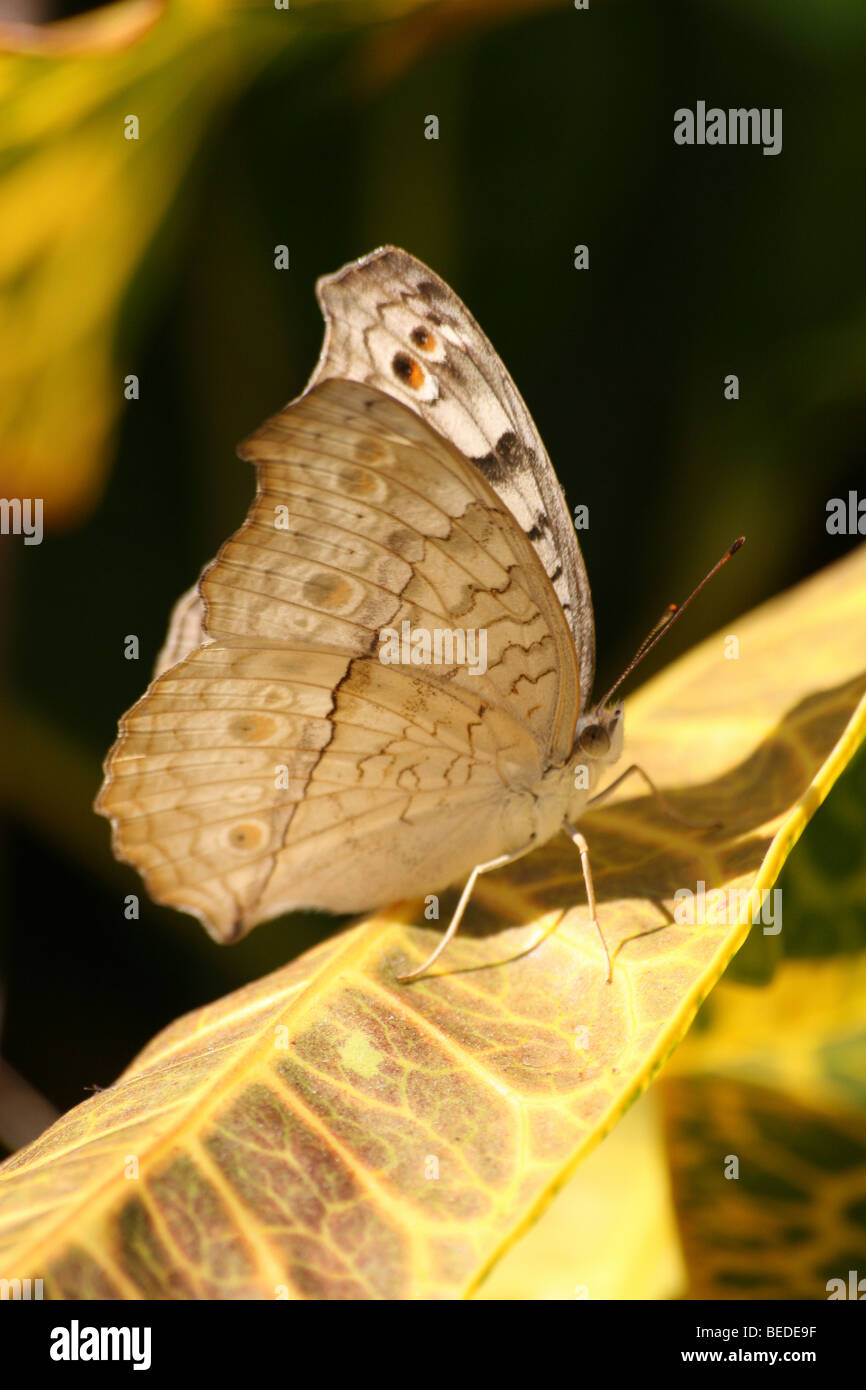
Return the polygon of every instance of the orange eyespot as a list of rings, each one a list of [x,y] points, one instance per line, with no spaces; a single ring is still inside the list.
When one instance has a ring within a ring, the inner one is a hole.
[[[436,340],[433,334],[428,331],[424,326],[419,325],[412,330],[410,336],[413,343],[423,351],[428,352],[432,351],[436,345]]]
[[[392,368],[396,376],[405,384],[415,390],[419,390],[425,382],[425,374],[418,362],[405,352],[397,352],[392,360]]]

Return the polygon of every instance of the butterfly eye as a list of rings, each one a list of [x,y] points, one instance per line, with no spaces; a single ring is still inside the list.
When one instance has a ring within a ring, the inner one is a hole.
[[[601,724],[589,724],[582,731],[578,740],[578,744],[581,751],[592,757],[602,757],[610,750],[610,737],[607,731]]]

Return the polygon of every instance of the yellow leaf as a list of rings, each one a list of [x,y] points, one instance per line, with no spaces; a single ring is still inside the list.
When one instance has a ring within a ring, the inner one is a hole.
[[[851,1268],[866,1274],[866,1105],[866,953],[852,957],[786,961],[769,987],[760,990],[725,979],[707,1004],[705,1026],[691,1033],[661,1083],[680,1232],[688,1268],[689,1298],[827,1298],[830,1279],[847,1281]],[[838,897],[827,896],[822,915],[829,924],[839,909]]]
[[[652,1087],[632,1108],[600,1147],[593,1151],[539,1219],[501,1259],[478,1291],[479,1300],[652,1300],[680,1297],[687,1284],[670,1190],[664,1131],[656,1087]]]
[[[582,822],[593,855],[602,924],[617,952],[613,984],[605,984],[598,944],[589,930],[576,856],[564,838],[486,882],[464,938],[455,943],[439,976],[401,988],[394,972],[421,959],[437,938],[407,906],[340,933],[282,970],[173,1024],[151,1043],[113,1087],[83,1103],[0,1169],[0,1275],[43,1278],[48,1297],[267,1298],[455,1297],[469,1295],[656,1073],[750,928],[745,905],[730,923],[669,925],[678,888],[768,889],[806,822],[862,739],[866,720],[866,547],[703,644],[629,702],[629,749],[688,815],[723,822],[715,832],[685,831],[664,817],[645,795],[599,808]],[[724,657],[731,632],[739,638],[739,660]]]

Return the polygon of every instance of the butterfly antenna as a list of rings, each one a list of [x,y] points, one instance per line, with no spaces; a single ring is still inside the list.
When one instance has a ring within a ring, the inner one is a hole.
[[[740,548],[744,544],[745,536],[739,536],[681,604],[671,604],[643,641],[632,659],[601,701],[597,702],[597,709],[605,706],[615,692],[670,628],[704,587]]]

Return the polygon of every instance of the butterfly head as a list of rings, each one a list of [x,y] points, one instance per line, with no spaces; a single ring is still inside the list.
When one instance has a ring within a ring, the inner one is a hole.
[[[615,762],[621,756],[624,730],[624,705],[620,702],[613,706],[607,707],[599,706],[587,712],[578,722],[573,755],[597,762]]]

